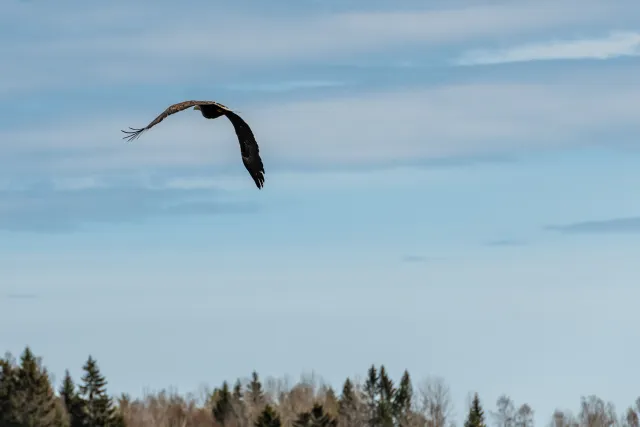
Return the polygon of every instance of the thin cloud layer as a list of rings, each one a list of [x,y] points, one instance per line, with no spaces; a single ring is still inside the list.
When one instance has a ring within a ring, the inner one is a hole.
[[[79,189],[57,189],[48,182],[23,190],[0,190],[0,230],[44,232],[67,232],[77,230],[88,224],[103,223],[124,223],[138,222],[152,217],[178,215],[209,215],[255,213],[259,208],[258,204],[222,199],[220,191],[210,190],[158,189],[130,186],[117,186],[107,187],[89,186]]]
[[[101,185],[88,176],[158,173],[174,179],[161,203],[192,191],[210,191],[217,183],[232,178],[233,189],[251,189],[231,124],[224,118],[207,122],[198,112],[186,111],[169,118],[131,144],[121,140],[120,128],[144,126],[171,102],[200,96],[221,100],[239,111],[256,133],[268,179],[281,180],[277,188],[299,188],[312,182],[315,189],[336,187],[341,173],[376,169],[468,166],[517,158],[530,151],[583,146],[605,142],[611,148],[624,145],[640,128],[639,87],[621,83],[616,70],[555,70],[540,78],[498,74],[480,79],[474,69],[450,67],[449,59],[461,51],[507,39],[515,43],[542,37],[562,40],[565,34],[605,34],[640,16],[639,3],[626,0],[614,2],[561,0],[533,4],[524,0],[480,4],[468,1],[384,8],[363,3],[311,12],[302,7],[271,14],[252,7],[203,2],[176,8],[174,3],[161,0],[152,8],[115,1],[96,9],[79,2],[72,9],[48,5],[11,5],[0,18],[0,32],[12,33],[12,43],[0,42],[6,60],[0,81],[0,94],[12,98],[0,120],[0,189],[18,191],[26,204],[55,213],[45,229],[70,227],[93,220],[120,221],[118,214],[94,212],[86,205],[77,205],[69,220],[62,218],[62,202],[76,203],[75,196],[97,191],[105,201],[113,194],[141,191],[140,201],[132,204],[133,216],[144,217],[149,212],[170,214],[150,192],[136,187]],[[608,39],[542,44],[508,50],[506,56],[516,60],[592,55],[604,57],[631,52],[637,44],[637,33],[619,33]],[[415,64],[427,64],[420,78],[383,85],[363,75],[373,67],[365,64],[406,65],[407,76]],[[13,229],[31,214],[18,208],[17,193],[7,193],[1,219]],[[34,197],[21,177],[36,177],[60,183],[61,187]],[[283,177],[316,172],[315,177],[288,184]],[[183,205],[178,212],[208,211],[209,207]],[[361,64],[346,71],[334,64]],[[467,73],[463,83],[449,76]],[[16,25],[28,18],[33,26]]]
[[[640,96],[640,87],[597,84],[604,76],[556,84],[470,84],[374,93],[317,100],[248,105],[239,109],[256,134],[267,170],[305,169],[413,165],[436,159],[507,155],[524,150],[566,147],[597,143],[602,132],[623,127],[630,130],[640,130],[640,111],[635,107]],[[145,126],[157,113],[156,109],[122,116],[120,112],[101,112],[101,118],[60,119],[40,129],[36,127],[0,131],[0,156],[26,165],[39,171],[47,170],[59,173],[75,172],[134,171],[143,168],[208,167],[215,173],[244,173],[235,132],[226,119],[204,120],[199,113],[188,110],[170,117],[132,143],[122,142],[119,128]],[[607,143],[615,148],[616,139]]]
[[[482,65],[532,61],[591,59],[602,60],[620,57],[640,56],[640,33],[634,32],[615,32],[606,37],[545,42],[528,44],[499,50],[474,50],[463,54],[461,58],[456,61],[456,65]]]
[[[13,6],[5,16],[7,27],[16,38],[0,44],[0,49],[9,60],[4,68],[0,95],[33,89],[99,84],[159,83],[183,80],[223,81],[237,73],[248,73],[266,66],[281,67],[295,63],[325,63],[329,61],[358,60],[354,55],[387,54],[395,49],[418,48],[423,56],[433,47],[497,39],[507,36],[530,35],[569,25],[588,25],[613,19],[623,10],[630,15],[640,10],[626,3],[583,0],[577,9],[575,0],[561,0],[553,2],[514,1],[481,5],[465,2],[443,8],[385,11],[367,10],[364,3],[361,9],[347,12],[306,14],[300,11],[287,15],[260,14],[216,4],[200,4],[176,9],[173,3],[157,2],[152,9],[118,1],[103,7],[104,15],[80,2],[73,11],[54,8],[34,14],[32,6]],[[14,28],[9,24],[27,19],[42,30],[37,37],[28,32],[23,38],[24,28]]]
[[[614,234],[640,233],[640,217],[625,217],[623,218],[615,218],[606,220],[592,221],[584,221],[561,225],[552,225],[547,227],[547,229],[567,234]]]

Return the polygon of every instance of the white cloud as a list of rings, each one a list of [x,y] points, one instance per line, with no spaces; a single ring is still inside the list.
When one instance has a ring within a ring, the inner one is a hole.
[[[284,65],[288,62],[358,60],[352,55],[370,52],[384,52],[398,47],[442,45],[547,31],[567,25],[579,25],[600,22],[619,15],[622,8],[620,3],[583,0],[577,9],[575,0],[559,0],[551,2],[516,1],[443,9],[376,12],[364,11],[328,14],[278,17],[221,12],[220,6],[177,8],[159,3],[152,9],[122,4],[111,4],[107,10],[108,19],[80,5],[75,13],[61,8],[52,9],[41,27],[34,22],[33,28],[40,28],[41,33],[29,32],[32,37],[20,37],[0,45],[0,49],[10,60],[4,70],[0,94],[24,90],[26,86],[34,87],[67,86],[80,84],[178,81],[182,79],[204,79],[209,82],[223,80],[241,66]],[[74,25],[55,24],[57,17],[68,23],[79,22]]]
[[[476,50],[465,53],[456,63],[462,65],[496,64],[518,62],[546,60],[573,59],[596,59],[600,60],[628,56],[640,56],[640,33],[634,32],[615,32],[603,38],[579,39],[528,44],[500,50]]]
[[[598,84],[608,80],[605,74],[585,79],[577,77],[551,84],[472,84],[376,93],[317,100],[235,106],[251,126],[257,137],[267,172],[287,166],[325,168],[408,164],[421,160],[452,156],[492,155],[527,149],[538,149],[595,143],[594,136],[624,127],[629,130],[640,130],[640,111],[635,107],[640,96],[640,87],[618,84]],[[136,170],[148,168],[208,167],[215,171],[243,171],[236,134],[226,119],[204,120],[199,113],[189,110],[172,116],[131,143],[122,142],[119,129],[144,126],[163,109],[164,104],[155,110],[110,116],[103,110],[100,118],[79,118],[38,129],[6,131],[0,133],[0,158],[11,159],[9,166],[20,164],[39,170],[79,171]],[[610,140],[607,145],[614,147],[617,140]]]

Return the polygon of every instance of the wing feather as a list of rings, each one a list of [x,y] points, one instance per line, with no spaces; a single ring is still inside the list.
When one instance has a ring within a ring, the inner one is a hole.
[[[264,176],[265,172],[263,163],[259,153],[259,147],[252,131],[248,124],[239,116],[230,110],[227,110],[225,115],[232,124],[239,141],[243,163],[254,181],[259,190],[262,188],[265,180]]]
[[[214,101],[207,101],[189,100],[171,105],[144,128],[129,128],[129,131],[122,130],[126,135],[122,138],[131,141],[136,139],[145,131],[151,128],[159,123],[169,116],[194,106],[199,105],[216,105],[227,111],[232,111],[227,107]]]

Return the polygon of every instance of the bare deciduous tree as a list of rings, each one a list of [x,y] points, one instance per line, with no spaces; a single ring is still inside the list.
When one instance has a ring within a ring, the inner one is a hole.
[[[555,410],[551,420],[550,427],[579,427],[579,424],[577,420],[570,411]]]
[[[631,407],[629,407],[624,417],[624,420],[622,420],[622,425],[625,427],[640,427],[640,422],[638,412]]]
[[[617,421],[617,417],[615,413],[615,409],[613,403],[606,403],[601,399],[594,395],[586,397],[582,397],[581,402],[581,409],[579,417],[581,427],[610,427],[615,425]]]
[[[497,399],[496,403],[497,411],[493,412],[492,410],[490,413],[496,427],[514,427],[515,419],[516,417],[515,406],[513,402],[509,396],[503,394]]]
[[[515,417],[515,427],[534,427],[534,412],[529,405],[525,403],[520,406],[517,411]]]
[[[424,415],[428,427],[446,427],[451,417],[453,409],[450,390],[443,379],[439,377],[429,377],[420,383],[418,388],[419,394],[418,411]]]

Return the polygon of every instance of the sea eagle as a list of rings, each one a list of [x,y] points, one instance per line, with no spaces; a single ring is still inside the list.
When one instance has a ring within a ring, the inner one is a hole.
[[[204,118],[211,119],[215,119],[223,115],[227,117],[234,127],[240,146],[241,154],[244,165],[259,189],[263,187],[265,178],[264,177],[265,172],[263,164],[259,154],[259,147],[251,129],[243,119],[227,107],[219,103],[212,101],[204,101],[190,100],[171,105],[144,128],[136,129],[132,128],[128,131],[122,130],[126,135],[122,138],[132,141],[138,137],[145,131],[159,123],[167,117],[193,106],[195,110],[199,110]]]

